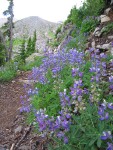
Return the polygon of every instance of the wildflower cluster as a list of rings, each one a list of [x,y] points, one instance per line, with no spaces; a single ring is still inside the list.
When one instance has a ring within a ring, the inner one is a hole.
[[[104,93],[109,91],[109,88],[112,92],[113,80],[113,74],[109,75],[107,69],[108,65],[106,61],[107,57],[105,53],[100,53],[99,50],[95,50],[91,48],[89,51],[89,55],[91,56],[90,65],[86,61],[84,53],[75,49],[68,51],[64,50],[54,54],[50,53],[46,53],[45,57],[42,62],[44,62],[38,67],[34,67],[32,70],[32,74],[31,78],[36,81],[36,88],[32,89],[30,88],[27,92],[27,96],[21,98],[26,98],[31,97],[31,100],[24,101],[22,100],[23,105],[22,110],[28,112],[33,112],[35,117],[35,121],[33,118],[33,122],[38,125],[38,130],[42,136],[55,137],[63,140],[66,145],[69,141],[72,128],[74,125],[74,129],[78,128],[77,130],[80,132],[81,138],[84,138],[84,134],[87,134],[85,140],[91,140],[91,144],[87,145],[84,144],[78,145],[77,149],[81,149],[86,146],[86,149],[90,149],[93,143],[95,149],[95,142],[97,139],[97,147],[105,148],[107,144],[109,148],[112,147],[112,143],[108,142],[106,145],[102,146],[99,142],[99,140],[107,139],[111,139],[112,134],[109,133],[112,133],[106,124],[103,128],[102,122],[108,120],[108,124],[111,125],[111,119],[113,122],[113,118],[109,116],[111,116],[113,107],[113,103],[110,100],[111,97],[107,97]],[[86,133],[86,132],[91,125],[93,126],[94,130],[90,129],[91,133]],[[96,137],[92,140],[90,134],[94,134]],[[99,129],[101,125],[104,132],[102,136],[100,137],[103,131]],[[79,132],[75,132],[74,136],[80,138],[76,134]],[[75,138],[73,145],[77,144]],[[95,135],[95,129],[99,133]],[[85,113],[87,115],[81,115]],[[87,121],[86,125],[84,123]],[[109,64],[112,66],[112,63]]]

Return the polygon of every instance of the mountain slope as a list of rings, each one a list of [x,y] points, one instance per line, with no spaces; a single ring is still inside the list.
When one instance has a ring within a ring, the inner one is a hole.
[[[22,37],[28,38],[28,37],[33,35],[33,34],[36,29],[37,37],[37,49],[40,50],[44,49],[45,48],[48,37],[48,32],[55,32],[55,31],[58,26],[58,24],[51,22],[47,21],[36,16],[30,16],[32,17],[25,18],[21,20],[19,20],[16,22],[15,23],[14,34],[14,38],[17,39],[24,38]]]

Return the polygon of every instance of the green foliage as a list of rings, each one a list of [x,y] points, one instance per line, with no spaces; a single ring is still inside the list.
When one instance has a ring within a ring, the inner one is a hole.
[[[32,45],[32,41],[30,36],[27,43],[26,52],[26,56],[28,57],[31,53]]]
[[[19,65],[20,66],[18,66],[20,70],[27,71],[31,70],[34,66],[37,67],[41,65],[43,57],[38,56],[38,57],[35,58],[33,62],[31,62],[28,64],[23,64],[21,61]]]
[[[65,24],[69,22],[73,22],[71,23],[76,24],[77,27],[81,27],[82,21],[88,16],[98,16],[101,12],[105,6],[105,1],[103,0],[95,0],[97,1],[91,0],[85,0],[87,1],[83,3],[83,7],[82,5],[78,10],[76,7],[72,8],[68,17],[66,21],[65,20]]]
[[[13,45],[16,46],[20,45],[22,43],[22,39],[17,38],[13,40]]]
[[[25,63],[26,54],[25,43],[25,39],[23,39],[20,49],[20,61],[23,61],[21,62]]]
[[[105,0],[94,0],[96,1],[92,0],[86,0],[85,6],[86,8],[86,15],[90,15],[89,14],[92,16],[96,16],[100,15],[103,10],[104,7],[105,9]]]
[[[49,30],[48,35],[51,39],[54,39],[55,38],[55,34],[51,31],[50,32]]]
[[[80,32],[83,33],[88,33],[89,31],[89,33],[94,30],[98,23],[98,21],[93,17],[87,17],[87,18],[83,20],[81,25]]]
[[[62,25],[60,25],[57,29],[55,35],[56,38],[57,36],[57,34],[61,32]]]
[[[7,63],[6,63],[4,67],[2,67],[4,68],[0,70],[0,82],[6,82],[10,81],[16,76],[17,68],[17,64],[13,62],[9,62]]]
[[[77,27],[80,27],[83,19],[85,16],[84,12],[84,8],[82,7],[81,6],[78,10],[75,6],[73,9],[71,9],[70,13],[67,19],[68,21],[66,22],[72,22],[72,24],[76,24]]]
[[[37,35],[36,36],[36,31],[35,29],[32,41],[31,50],[32,53],[36,51],[36,47],[35,49],[36,45]]]
[[[108,23],[102,30],[102,34],[105,35],[111,32],[112,30],[113,32],[113,23]]]
[[[0,42],[0,66],[3,65],[4,65],[5,61],[5,52],[3,44]]]
[[[77,33],[79,34],[75,34],[75,38],[72,39],[67,45],[67,49],[78,48],[76,49],[83,50],[84,49],[86,41],[86,39],[85,35],[81,33],[82,34]]]
[[[27,44],[26,51],[26,57],[27,57],[36,51],[35,47],[36,45],[36,39],[37,41],[36,36],[36,29],[34,32],[33,38],[29,37]]]
[[[47,74],[47,76],[46,76],[49,81],[49,82],[45,84],[37,83],[36,86],[39,90],[40,88],[38,95],[33,97],[32,103],[33,105],[37,110],[41,108],[43,109],[46,108],[47,112],[48,115],[51,116],[56,116],[58,113],[60,109],[60,103],[59,94],[57,93],[62,92],[63,92],[64,89],[68,89],[67,91],[69,94],[69,87],[73,84],[73,80],[71,72],[71,68],[68,66],[67,66],[61,71],[59,76],[54,78],[52,76],[52,72],[49,70]]]
[[[5,61],[10,61],[12,56],[13,41],[13,33],[12,32],[14,27],[13,20],[14,16],[13,11],[13,7],[14,5],[13,0],[8,0],[9,4],[8,9],[3,12],[4,15],[7,16],[7,21],[4,26],[3,29],[4,27],[4,35],[8,37],[9,45],[8,46],[8,50],[6,56],[7,54],[7,60]]]

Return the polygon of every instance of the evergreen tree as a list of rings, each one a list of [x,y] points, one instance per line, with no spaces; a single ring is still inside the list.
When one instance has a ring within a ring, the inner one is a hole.
[[[33,36],[33,38],[29,37],[27,44],[26,53],[26,55],[27,57],[36,51],[36,47],[35,49],[36,45],[36,39],[37,41],[36,35],[36,31],[35,29]]]
[[[36,43],[37,37],[36,39],[37,34],[36,36],[36,30],[35,30],[33,35],[32,44],[31,51],[33,54],[36,50]]]
[[[12,55],[13,41],[13,26],[14,28],[13,20],[14,16],[13,12],[13,8],[14,4],[13,5],[13,0],[7,0],[9,3],[8,9],[2,13],[6,16],[7,16],[7,23],[6,21],[4,28],[5,30],[4,34],[8,36],[9,43],[7,55],[8,55],[8,59],[7,57],[8,60],[5,61],[9,61],[10,60]]]
[[[25,39],[23,39],[20,49],[20,59],[23,60],[21,61],[25,63],[26,53],[25,43]]]
[[[30,36],[27,43],[26,54],[27,58],[32,52],[31,53],[32,49],[31,51],[32,47],[32,41]]]
[[[32,44],[32,49],[34,53],[36,50],[36,39],[37,41],[36,34],[36,29],[34,32]]]

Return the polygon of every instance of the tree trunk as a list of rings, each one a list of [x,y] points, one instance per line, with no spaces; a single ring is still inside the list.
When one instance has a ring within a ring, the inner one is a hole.
[[[13,15],[11,15],[9,27],[10,29],[10,33],[9,42],[10,40],[9,47],[9,59],[10,61],[12,56],[13,42]]]

